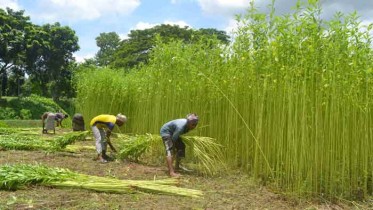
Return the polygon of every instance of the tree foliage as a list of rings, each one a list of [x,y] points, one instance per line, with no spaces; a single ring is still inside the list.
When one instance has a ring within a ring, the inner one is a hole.
[[[149,58],[149,51],[154,48],[156,43],[155,36],[158,34],[161,38],[163,42],[167,43],[173,40],[183,40],[185,44],[198,42],[200,40],[207,37],[208,38],[215,36],[220,40],[222,44],[229,44],[229,37],[225,31],[220,31],[212,28],[195,30],[187,27],[187,26],[182,28],[176,25],[170,25],[162,24],[149,29],[141,30],[132,30],[128,36],[129,38],[122,41],[121,42],[112,59],[110,66],[117,68],[120,67],[131,68],[137,65],[142,62],[146,63]]]
[[[41,93],[45,96],[50,96],[48,88],[55,86],[53,97],[57,98],[67,90],[55,92],[62,89],[61,87],[56,88],[56,85],[66,85],[66,82],[61,82],[62,80],[71,78],[71,67],[70,63],[74,62],[72,55],[79,49],[78,38],[73,30],[67,26],[61,26],[58,22],[54,24],[46,24],[41,27],[30,22],[30,18],[24,15],[24,10],[16,11],[8,8],[5,10],[0,9],[0,76],[2,76],[2,94],[19,94],[19,85],[25,82],[25,74],[26,72],[34,87],[38,85],[41,89]],[[11,83],[17,83],[17,91],[11,89],[13,87],[8,85],[8,78],[11,78]]]
[[[29,21],[29,17],[25,17],[23,10],[19,11],[15,11],[9,8],[5,10],[0,9],[0,73],[2,84],[1,92],[0,95],[5,94],[8,74],[8,70],[15,66],[20,65],[24,62],[25,56],[25,48],[24,39],[26,31],[24,30],[31,26],[31,24]]]
[[[30,32],[30,36],[27,42],[27,65],[26,72],[35,80],[33,81],[41,84],[43,96],[47,96],[47,83],[54,81],[54,84],[58,84],[58,81],[67,74],[66,71],[69,71],[69,65],[73,60],[72,54],[79,49],[78,43],[78,39],[75,35],[75,32],[67,26],[61,27],[59,23],[52,24],[54,25],[47,24],[43,26],[35,26],[33,31]],[[58,92],[52,96],[58,99]]]
[[[108,33],[100,33],[100,37],[96,37],[96,43],[97,45],[100,49],[97,53],[95,57],[96,60],[98,65],[106,67],[110,62],[111,58],[118,47],[120,43],[120,39],[118,34],[114,32],[110,32]]]

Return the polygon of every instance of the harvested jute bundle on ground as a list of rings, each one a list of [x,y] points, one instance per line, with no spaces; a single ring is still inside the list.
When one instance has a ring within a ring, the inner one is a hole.
[[[96,150],[95,146],[91,146],[75,145],[67,145],[65,149],[61,150],[63,151],[75,153],[83,151],[96,151]]]
[[[81,141],[85,139],[85,138],[88,133],[88,131],[85,131],[81,132],[76,132],[70,133],[54,138],[52,142],[51,141],[51,146],[52,150],[60,150],[66,148],[66,146],[74,143],[77,141]]]
[[[37,184],[48,186],[64,188],[78,188],[103,192],[120,193],[130,193],[143,192],[159,194],[166,194],[193,197],[200,197],[204,194],[200,191],[191,189],[181,188],[172,185],[179,185],[179,181],[176,179],[154,180],[147,181],[143,180],[123,180],[93,176],[73,172],[67,169],[55,168],[51,168],[38,164],[34,165],[4,165],[0,166],[0,189],[11,190],[15,190],[27,186]]]
[[[17,134],[12,134],[10,135],[1,135],[0,138],[0,149],[9,150],[37,150],[39,149],[46,150],[50,148],[50,144],[41,138],[39,137],[32,136],[28,136]]]
[[[28,135],[39,135],[39,128],[16,128],[10,127],[12,128],[0,128],[0,136],[3,135],[19,134]]]
[[[0,148],[8,150],[14,149],[15,150],[39,150],[37,149],[47,150],[50,152],[61,151],[65,151],[66,146],[74,143],[77,141],[85,140],[84,139],[88,132],[87,131],[83,132],[78,132],[70,133],[60,136],[53,138],[51,141],[47,141],[41,137],[37,136],[28,136],[21,134],[16,133],[8,135],[0,135]],[[79,148],[75,147],[76,150],[79,150]],[[74,151],[70,149],[69,151]]]
[[[187,155],[186,159],[195,164],[198,172],[205,174],[214,174],[219,170],[225,167],[223,155],[223,146],[217,143],[215,139],[209,137],[189,136],[185,136],[181,139],[187,146]],[[161,158],[165,156],[164,148],[163,143],[161,136],[157,135],[148,134],[144,135],[131,135],[119,134],[118,137],[119,150],[118,157],[121,159],[128,159],[138,161],[144,153],[152,153],[153,157],[157,158]]]

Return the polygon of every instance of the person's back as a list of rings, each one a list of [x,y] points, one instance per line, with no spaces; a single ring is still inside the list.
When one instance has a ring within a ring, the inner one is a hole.
[[[41,120],[44,122],[47,118],[48,114],[52,112],[47,112],[43,113],[43,115],[41,116]]]
[[[48,131],[49,130],[53,130],[55,134],[55,119],[56,115],[52,113],[48,113],[47,117],[45,121],[46,124],[45,129],[46,134]]]
[[[111,143],[110,138],[111,133],[115,126],[115,125],[122,126],[126,123],[127,119],[128,118],[120,113],[117,116],[104,114],[105,115],[99,115],[93,118],[90,123],[93,135],[94,135],[96,143],[96,148],[98,155],[98,160],[103,163],[106,163],[107,161],[108,156],[106,154],[106,145],[109,144],[110,148],[115,152],[117,151]]]
[[[84,119],[82,114],[78,113],[76,113],[73,117],[72,123],[73,131],[85,131],[85,124]]]
[[[47,129],[46,131],[45,126],[46,120],[49,114],[51,114],[51,112],[46,112],[41,116],[42,124],[42,133],[47,133]]]
[[[186,126],[187,122],[187,119],[178,119],[170,121],[163,125],[160,131],[160,135],[163,136],[170,136],[174,142],[175,141],[176,141],[179,136],[180,135],[185,133],[188,131]]]
[[[62,129],[62,121],[67,118],[68,118],[68,115],[66,114],[61,113],[63,112],[59,112],[54,115],[56,115],[55,119],[57,122],[57,126],[60,126]]]
[[[114,127],[116,122],[116,116],[112,115],[109,115],[105,114],[103,115],[99,115],[92,119],[90,123],[90,126],[96,126],[98,128],[108,128],[109,130],[113,130]]]
[[[193,114],[188,114],[186,119],[178,119],[170,121],[163,125],[160,131],[165,148],[166,156],[166,160],[171,177],[177,177],[181,175],[176,173],[175,172],[172,165],[172,157],[174,153],[176,157],[176,161],[175,170],[179,169],[180,160],[185,157],[185,145],[180,137],[180,135],[184,134],[191,130],[195,128],[198,123],[199,119],[196,114],[192,113]]]

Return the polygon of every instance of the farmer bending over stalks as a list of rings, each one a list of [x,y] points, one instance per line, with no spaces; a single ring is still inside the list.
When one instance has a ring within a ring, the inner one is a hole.
[[[68,118],[68,115],[66,114],[64,114],[60,112],[55,114],[56,115],[55,119],[57,122],[57,128],[59,125],[62,129],[62,121],[67,118]]]
[[[68,117],[68,115],[67,114],[59,113],[53,114],[55,113],[50,112],[46,112],[41,116],[43,127],[43,133],[46,133],[45,124],[45,122],[48,117],[49,116],[54,118],[54,121],[57,121],[57,126],[59,126],[60,125],[62,129],[62,120]],[[54,125],[50,125],[46,127],[53,127],[53,131],[54,129]],[[51,123],[50,121],[49,123]]]
[[[63,120],[69,117],[69,115],[61,113],[62,112],[58,112],[57,114],[56,112],[56,116],[55,120],[57,121],[57,128],[59,124],[62,129],[62,120]]]
[[[197,126],[199,119],[198,115],[194,114],[188,114],[186,119],[179,119],[173,120],[163,125],[160,131],[160,134],[162,137],[166,152],[166,159],[169,171],[171,177],[179,177],[180,174],[175,173],[172,165],[172,155],[176,149],[176,161],[175,170],[179,170],[180,164],[180,159],[185,157],[185,145],[180,138],[180,135],[184,134],[193,129]]]
[[[110,147],[115,153],[117,151],[116,150],[113,146],[110,141],[110,137],[111,133],[115,126],[115,124],[119,126],[121,126],[125,124],[127,120],[126,116],[120,113],[116,116],[112,115],[99,115],[92,119],[90,123],[91,128],[96,141],[96,149],[98,153],[98,160],[102,163],[106,163],[108,158],[106,154],[107,143]]]

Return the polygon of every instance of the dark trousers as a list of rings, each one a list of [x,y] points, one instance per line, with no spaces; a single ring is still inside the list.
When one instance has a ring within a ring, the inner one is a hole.
[[[185,145],[183,141],[180,138],[176,141],[172,141],[171,137],[169,136],[163,136],[162,138],[165,148],[166,152],[166,156],[171,156],[174,154],[176,154],[176,157],[179,158],[184,158],[185,156]]]

